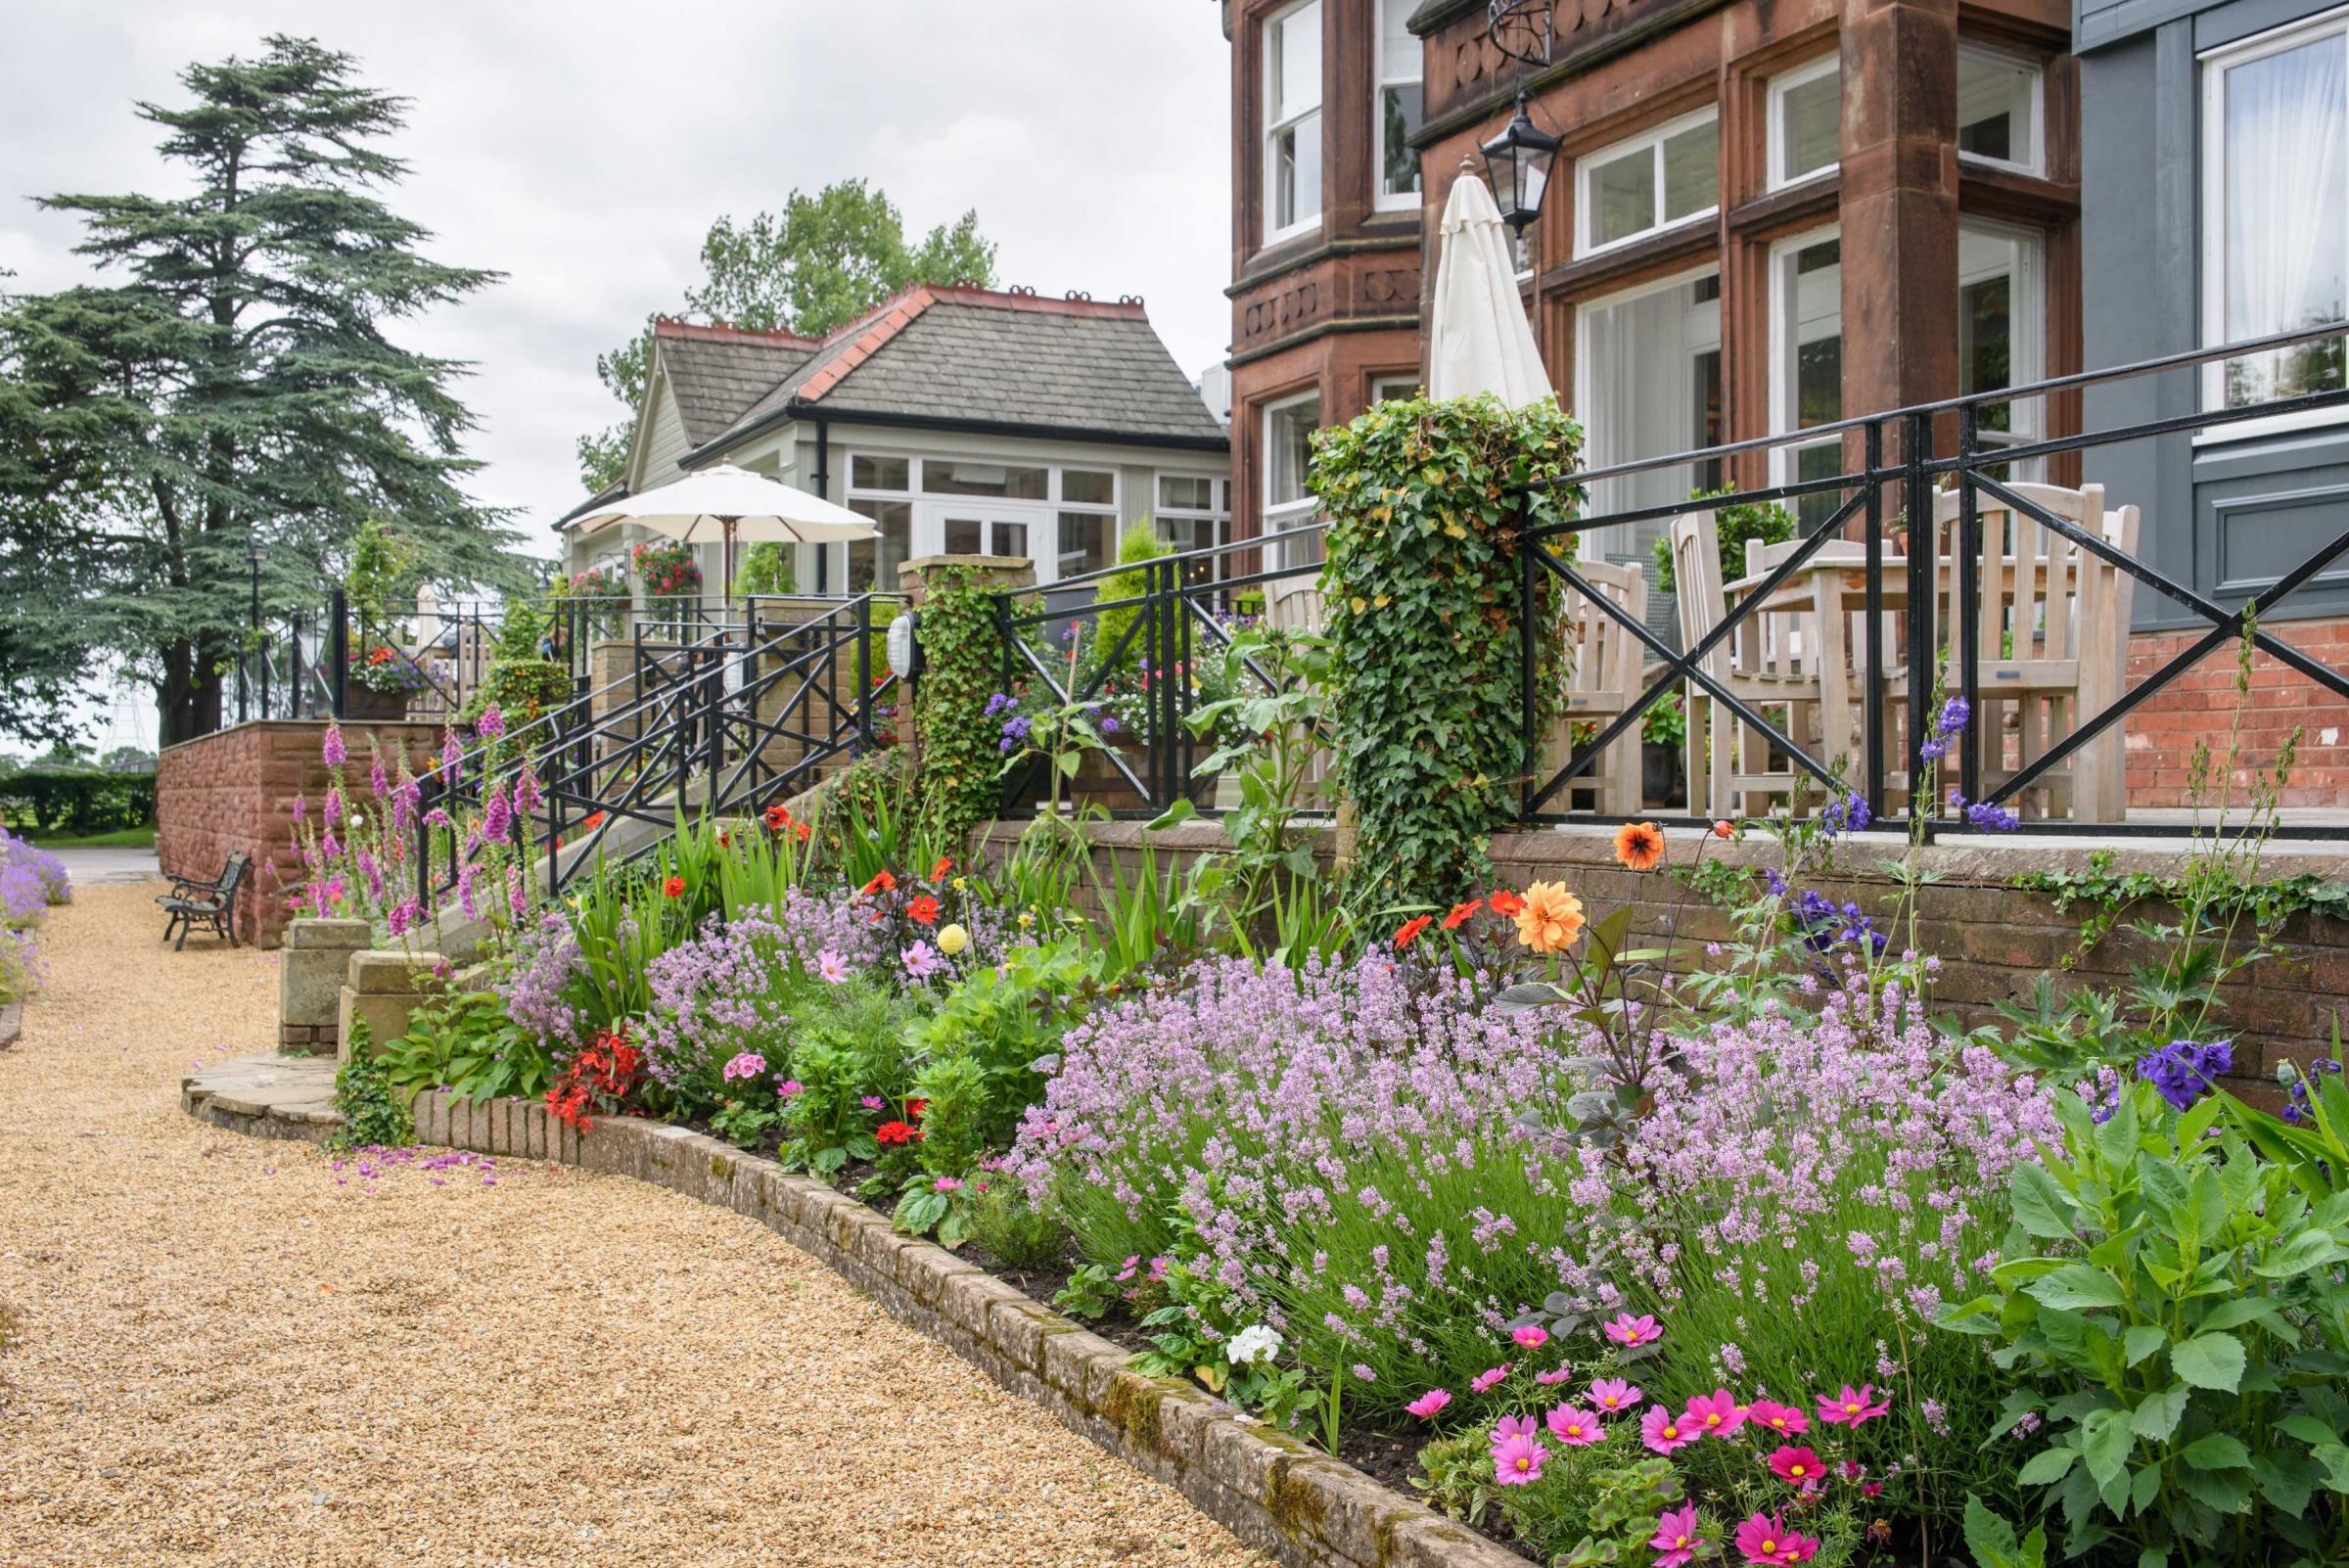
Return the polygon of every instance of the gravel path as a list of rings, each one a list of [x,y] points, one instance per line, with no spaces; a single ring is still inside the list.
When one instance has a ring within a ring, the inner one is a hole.
[[[627,1179],[545,1167],[390,1169],[372,1183],[299,1145],[251,1140],[202,1127],[179,1112],[175,1085],[190,1064],[267,1047],[274,1005],[274,959],[194,941],[180,956],[159,947],[150,887],[98,886],[53,915],[42,942],[52,972],[17,1049],[0,1053],[0,1302],[19,1329],[0,1357],[0,1563],[12,1568],[134,1565],[553,1565],[1262,1563],[1175,1494],[1131,1471],[890,1317],[809,1258],[743,1219]]]

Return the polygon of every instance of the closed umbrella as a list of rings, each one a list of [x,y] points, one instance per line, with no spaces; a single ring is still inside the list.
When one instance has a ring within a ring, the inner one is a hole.
[[[1440,399],[1490,391],[1514,409],[1552,395],[1521,300],[1507,235],[1491,192],[1469,164],[1451,186],[1441,223],[1441,243],[1430,359],[1429,395]]]
[[[720,464],[638,494],[622,497],[579,521],[584,530],[625,521],[690,544],[719,537],[723,540],[723,592],[730,601],[735,542],[822,543],[870,538],[877,532],[873,522],[822,497],[730,464]]]

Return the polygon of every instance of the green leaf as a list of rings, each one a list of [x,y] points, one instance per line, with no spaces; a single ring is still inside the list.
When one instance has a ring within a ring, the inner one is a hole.
[[[2175,1430],[2190,1397],[2190,1389],[2184,1384],[2176,1384],[2146,1397],[2132,1413],[2131,1426],[2137,1435],[2154,1442],[2165,1442]]]
[[[2129,1327],[2124,1334],[2125,1359],[2127,1365],[2133,1367],[2160,1350],[2168,1343],[2168,1334],[2159,1325],[2141,1325]]]
[[[2289,1278],[2341,1261],[2349,1255],[2331,1236],[2320,1230],[2305,1228],[2272,1251],[2265,1260],[2254,1267],[2254,1272],[2266,1278]]]
[[[2196,1387],[2234,1393],[2239,1386],[2245,1363],[2245,1354],[2239,1341],[2232,1333],[2219,1332],[2202,1334],[2174,1346],[2171,1353],[2172,1367],[2181,1378]]]
[[[2034,1456],[2023,1465],[2017,1476],[2018,1483],[2025,1485],[2051,1485],[2062,1480],[2070,1471],[2080,1455],[2076,1450],[2068,1447],[2050,1448]]]
[[[2081,1457],[2100,1489],[2106,1489],[2125,1476],[2127,1460],[2134,1442],[2131,1421],[2115,1410],[2098,1410],[2090,1413],[2081,1423]]]
[[[2010,1198],[2014,1219],[2028,1234],[2041,1239],[2070,1238],[2074,1232],[2065,1217],[2071,1209],[2071,1201],[2045,1169],[2036,1163],[2026,1162],[2015,1166],[2010,1180]]]
[[[1968,1492],[1963,1516],[1963,1531],[1966,1544],[1981,1568],[2007,1568],[2016,1562],[2018,1544],[2014,1529],[2004,1518],[1989,1509],[1976,1495]]]
[[[2250,1463],[2250,1454],[2239,1440],[2223,1433],[2214,1432],[2205,1435],[2184,1449],[2178,1456],[2187,1463],[2200,1469],[2228,1469],[2247,1467]]]
[[[2302,1412],[2285,1416],[2277,1424],[2280,1430],[2315,1448],[2329,1444],[2339,1444],[2339,1437],[2327,1423],[2313,1414]]]
[[[2251,1478],[2248,1469],[2217,1470],[2201,1470],[2186,1467],[2172,1471],[2176,1483],[2191,1497],[2221,1513],[2239,1513],[2248,1507],[2251,1492]]]
[[[2306,1512],[2316,1479],[2315,1466],[2306,1456],[2288,1453],[2263,1453],[2252,1459],[2251,1466],[2255,1481],[2262,1496],[2284,1514],[2297,1517]]]
[[[2127,1304],[2127,1297],[2119,1284],[2102,1271],[2084,1265],[2068,1265],[2026,1287],[2027,1292],[2046,1305],[2067,1310],[2122,1307]]]

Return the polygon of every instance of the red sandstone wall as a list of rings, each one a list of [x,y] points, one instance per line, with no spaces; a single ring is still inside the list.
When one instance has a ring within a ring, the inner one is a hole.
[[[163,750],[159,758],[157,786],[158,854],[163,874],[211,880],[232,853],[242,850],[253,855],[254,869],[240,892],[232,918],[239,940],[275,946],[287,922],[286,886],[293,879],[292,807],[298,795],[322,800],[328,776],[320,752],[327,725],[323,719],[249,722]],[[353,764],[346,772],[351,781],[361,781],[372,754],[370,736],[379,737],[388,754],[404,745],[419,763],[440,743],[437,724],[347,725],[345,734]]]
[[[2197,739],[2223,757],[2237,708],[2235,644],[2221,646],[2126,719],[2127,781],[2131,806],[2154,807],[2188,806],[2190,758]],[[2263,653],[2256,656],[2240,734],[2247,758],[2255,765],[2271,764],[2294,725],[2303,731],[2282,805],[2299,807],[2349,807],[2349,704]],[[2349,622],[2277,623],[2268,629],[2333,669],[2349,669]],[[2132,638],[2127,679],[2133,687],[2197,639],[2191,631],[2140,633]]]

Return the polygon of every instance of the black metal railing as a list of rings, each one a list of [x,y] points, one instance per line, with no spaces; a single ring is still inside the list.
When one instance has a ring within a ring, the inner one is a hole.
[[[2335,324],[1810,427],[1798,432],[1585,471],[1551,482],[1573,489],[1645,474],[1680,472],[1835,437],[1858,463],[1844,473],[1587,516],[1527,530],[1519,610],[1525,641],[1521,721],[1525,757],[1520,817],[1530,823],[1564,820],[1552,804],[1673,692],[1702,697],[1765,738],[1772,754],[1827,794],[1858,791],[1886,827],[1966,832],[1965,819],[1928,792],[1931,709],[1954,695],[1982,722],[1984,504],[2048,531],[2085,563],[2105,562],[2125,579],[2168,598],[2207,624],[2201,636],[2094,713],[2077,713],[2066,733],[1986,785],[1982,748],[1971,739],[1951,749],[1962,800],[1998,807],[2019,800],[2202,660],[2249,631],[2254,647],[2348,702],[2349,674],[2296,648],[2261,623],[2349,550],[2349,521],[2271,584],[2231,609],[2016,488],[2016,467],[2159,437],[2184,436],[2349,404],[2349,389],[2326,390],[2246,405],[2034,438],[1985,443],[1984,413],[2105,385],[2336,338],[2349,328]],[[1591,583],[1552,545],[1604,527],[1674,522],[1732,505],[1792,504],[1823,507],[1781,557],[1689,648],[1675,648]],[[1773,718],[1768,702],[1737,691],[1709,662],[1757,622],[1774,595],[1830,544],[1856,531],[1865,598],[1860,620],[1861,750],[1857,758],[1818,756]],[[1536,605],[1545,576],[1565,585],[1644,647],[1656,675],[1634,701],[1573,746],[1562,766],[1543,768]],[[1899,578],[1887,581],[1887,521],[1909,522],[1911,540]],[[1904,669],[1905,736],[1896,767],[1887,670]],[[1934,520],[1939,497],[1958,496],[1951,553],[1945,564]],[[2101,822],[2097,830],[2160,834],[2195,831],[2192,822]],[[2022,821],[2022,831],[2077,831],[2084,819],[2076,797],[2072,817]],[[1955,599],[1950,627],[1935,623],[1946,571]],[[2191,494],[2112,498],[2190,509]],[[2001,636],[2028,641],[2042,628],[2005,625]],[[2283,834],[2337,834],[2337,828],[2284,825]],[[1896,623],[1884,612],[1895,591],[1905,602]],[[2131,617],[2124,597],[2116,630],[2126,638]],[[1889,810],[1894,782],[1907,785],[1899,810]]]

